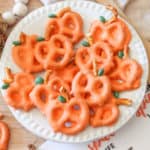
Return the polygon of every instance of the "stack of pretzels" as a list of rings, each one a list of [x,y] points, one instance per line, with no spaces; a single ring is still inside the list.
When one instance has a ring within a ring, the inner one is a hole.
[[[14,61],[23,71],[19,73],[13,73],[10,68],[6,68],[6,78],[3,80],[4,84],[2,87],[4,91],[5,101],[11,106],[17,109],[28,111],[34,108],[38,108],[47,118],[52,128],[55,132],[61,132],[65,134],[72,135],[79,133],[88,127],[89,125],[93,127],[110,126],[117,122],[120,116],[119,105],[125,105],[130,106],[133,102],[128,99],[119,97],[119,92],[137,89],[140,85],[142,74],[142,67],[137,61],[129,57],[129,43],[131,39],[131,33],[124,21],[118,17],[117,10],[111,6],[107,6],[108,9],[112,10],[113,14],[112,18],[110,20],[106,20],[103,16],[100,16],[100,20],[97,20],[92,23],[88,34],[83,33],[83,21],[80,15],[69,8],[65,8],[56,14],[51,14],[45,30],[45,36],[41,37],[37,35],[28,35],[24,33],[20,33],[20,40],[13,42],[14,46],[12,49],[12,57]],[[45,71],[44,77],[34,74]],[[75,49],[76,45],[81,41],[81,46]]]

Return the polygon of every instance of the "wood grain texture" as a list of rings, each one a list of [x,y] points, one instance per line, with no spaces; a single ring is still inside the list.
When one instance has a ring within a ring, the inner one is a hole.
[[[44,140],[34,135],[22,127],[15,119],[10,112],[7,106],[3,100],[2,96],[0,94],[0,112],[2,112],[5,116],[4,120],[7,122],[11,130],[11,139],[10,143],[9,150],[28,150],[27,146],[29,145],[27,144],[31,144],[33,143],[37,146],[41,144]],[[13,4],[13,0],[0,0],[0,12],[5,12],[3,11],[10,10],[12,8]],[[30,12],[35,9],[41,7],[42,5],[39,0],[30,0],[29,5],[28,3],[29,12]],[[146,43],[149,54],[150,54],[150,42],[149,42],[143,38],[144,42]],[[109,3],[107,2],[112,3],[112,0],[97,0],[98,2]],[[124,14],[120,11],[121,15],[126,18]],[[11,27],[10,30],[12,29]]]

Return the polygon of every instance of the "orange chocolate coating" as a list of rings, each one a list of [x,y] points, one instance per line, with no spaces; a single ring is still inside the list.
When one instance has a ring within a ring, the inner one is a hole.
[[[21,45],[15,46],[12,48],[12,55],[13,59],[15,62],[23,71],[30,72],[34,73],[39,72],[43,70],[43,67],[41,63],[40,65],[40,63],[35,57],[35,49],[37,43],[38,43],[37,41],[37,37],[39,36],[35,35],[27,35],[23,33],[20,34],[20,39]]]
[[[21,109],[22,110],[27,111],[31,110],[34,106],[29,96],[30,92],[31,92],[34,85],[34,78],[31,74],[27,73],[18,73],[14,75],[14,79],[13,83],[11,83],[9,88],[7,89],[6,90],[4,94],[5,99],[8,105],[9,105],[17,109]]]
[[[66,9],[61,10],[57,16],[59,17],[55,18],[51,18],[48,23],[46,27],[45,34],[46,41],[47,40],[51,39],[52,36],[56,34],[62,34],[69,38],[73,44],[74,44],[80,41],[83,36],[83,22],[81,16],[77,13],[71,10],[72,9],[68,9],[64,8]]]

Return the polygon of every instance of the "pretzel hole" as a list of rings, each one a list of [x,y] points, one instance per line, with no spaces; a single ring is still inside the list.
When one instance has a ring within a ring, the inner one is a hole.
[[[59,26],[57,22],[53,23],[50,27],[51,29],[51,33],[54,34],[58,33],[59,29]]]
[[[119,65],[118,61],[116,60],[118,59],[114,59],[113,62],[115,68],[117,68]]]
[[[46,103],[46,102],[48,98],[48,94],[46,90],[42,89],[43,90],[39,91],[39,97],[41,101],[42,99],[42,102]]]
[[[84,75],[80,77],[79,81],[79,85],[83,87],[85,87],[88,83],[88,78],[87,80],[86,75],[85,77]]]
[[[64,122],[64,126],[67,128],[69,128],[73,127],[76,123],[72,121],[68,120]]]
[[[75,25],[72,18],[70,17],[69,17],[66,19],[65,26],[73,30],[74,28],[75,30]]]
[[[87,63],[89,61],[90,57],[90,55],[88,51],[87,50],[83,50],[85,51],[82,51],[80,56],[82,63]]]
[[[84,98],[87,99],[90,97],[91,97],[91,96],[90,92],[85,92],[84,94]]]
[[[46,57],[48,53],[48,47],[45,45],[41,45],[39,49],[39,53],[40,55],[43,59],[46,58]]]
[[[90,116],[94,116],[95,114],[95,113],[94,109],[90,108]]]
[[[62,86],[60,82],[61,81],[55,80],[54,80],[51,85],[52,85],[52,89],[59,92],[60,87]]]
[[[58,54],[54,56],[53,59],[55,62],[61,62],[64,56],[65,55],[63,55]]]
[[[55,39],[54,42],[56,47],[60,48],[64,48],[64,45],[62,41],[58,39]]]
[[[96,91],[98,93],[102,91],[103,85],[101,82],[97,81],[94,83],[93,89],[95,93]]]
[[[107,59],[107,56],[103,49],[98,47],[98,48],[95,49],[95,51],[96,55],[101,57],[105,59],[106,57]]]
[[[80,106],[78,104],[74,104],[76,105],[73,105],[73,109],[78,111],[79,109],[80,111]]]
[[[33,61],[34,66],[35,65],[39,65],[40,64],[34,56]]]
[[[70,32],[71,33],[68,32],[66,33],[64,33],[64,35],[71,39],[73,38],[73,34]]]
[[[119,79],[116,81],[120,84],[124,83],[123,82],[123,80]]]
[[[89,99],[91,97],[91,93],[89,92],[81,92],[80,95],[83,99]]]
[[[81,108],[79,104],[74,104],[70,107],[70,111],[73,119],[74,118],[75,120],[76,116],[80,116],[81,112]]]
[[[114,80],[119,83],[122,83],[126,80],[124,80],[118,76],[111,77],[112,80]]]
[[[50,24],[47,32],[49,38],[53,35],[57,34],[59,31],[59,26],[57,22],[54,22]]]
[[[60,107],[56,108],[55,108],[52,113],[53,120],[56,121],[60,120],[61,116],[63,115],[64,109]]]
[[[32,88],[29,88],[25,89],[24,93],[23,97],[24,96],[26,100],[31,101],[30,96],[30,95]]]
[[[65,127],[70,128],[72,125],[72,123],[68,121],[68,122],[63,123],[65,124]]]

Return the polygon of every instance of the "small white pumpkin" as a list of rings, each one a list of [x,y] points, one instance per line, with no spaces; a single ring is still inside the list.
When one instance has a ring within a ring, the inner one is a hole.
[[[27,6],[24,4],[19,2],[15,4],[13,8],[13,14],[18,16],[21,17],[25,16],[27,14],[28,10]]]
[[[14,0],[16,4],[17,3],[20,2],[26,4],[30,1],[28,0]]]
[[[7,11],[3,13],[2,16],[2,17],[4,20],[8,25],[12,25],[15,24],[16,20],[16,18],[14,14],[10,11]]]

